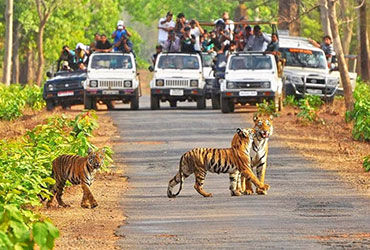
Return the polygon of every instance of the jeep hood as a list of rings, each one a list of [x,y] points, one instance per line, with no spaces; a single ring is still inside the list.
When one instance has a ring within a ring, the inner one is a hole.
[[[252,71],[248,70],[240,70],[236,71],[230,71],[226,72],[225,77],[226,80],[239,80],[244,81],[242,80],[257,81],[263,81],[268,80],[274,77],[274,75],[273,71],[269,70],[258,70]]]
[[[168,70],[164,71],[157,71],[154,75],[155,78],[157,79],[174,78],[179,79],[177,78],[192,79],[200,79],[198,78],[202,76],[202,71],[200,70]]]
[[[289,75],[304,76],[313,75],[325,77],[325,76],[329,76],[329,71],[325,69],[314,69],[310,68],[310,69],[298,67],[285,67],[283,73],[284,71],[284,75]]]
[[[136,77],[135,71],[133,69],[129,69],[130,70],[90,70],[88,73],[88,78],[91,79],[132,79]]]

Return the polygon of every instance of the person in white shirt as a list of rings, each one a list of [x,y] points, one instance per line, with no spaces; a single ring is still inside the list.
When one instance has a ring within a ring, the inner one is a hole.
[[[223,12],[222,17],[223,18],[217,19],[214,23],[216,24],[217,22],[222,21],[225,25],[224,29],[228,34],[230,36],[230,40],[233,40],[233,37],[235,26],[233,21],[229,19],[229,15],[228,12]]]
[[[172,12],[169,11],[166,15],[166,17],[162,18],[159,20],[158,29],[158,43],[163,46],[166,41],[167,41],[168,37],[168,33],[169,31],[174,29],[175,25],[174,21],[172,21],[172,16],[173,16]]]
[[[204,33],[204,31],[197,20],[192,20],[190,21],[191,31],[191,35],[194,35],[196,40],[194,46],[195,51],[201,51],[200,38]]]
[[[251,50],[252,51],[265,51],[267,47],[267,45],[271,42],[271,38],[261,31],[261,29],[259,25],[255,25],[257,26],[254,26],[253,33],[254,38],[253,39],[253,44]]]

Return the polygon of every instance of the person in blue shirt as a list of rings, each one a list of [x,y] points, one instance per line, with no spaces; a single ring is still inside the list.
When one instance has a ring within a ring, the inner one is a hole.
[[[117,44],[121,39],[123,35],[127,37],[131,37],[131,33],[128,31],[124,25],[124,21],[120,20],[117,23],[117,27],[115,31],[112,33],[112,37],[114,40],[114,44]],[[115,51],[117,51],[119,49],[115,47],[114,50]]]

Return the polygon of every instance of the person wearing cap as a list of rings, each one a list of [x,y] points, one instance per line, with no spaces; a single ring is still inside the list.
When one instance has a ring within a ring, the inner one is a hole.
[[[181,51],[184,52],[195,52],[195,47],[194,47],[196,40],[195,36],[191,34],[191,28],[188,26],[187,25],[184,29],[184,34],[181,39]]]
[[[63,61],[67,61],[68,65],[75,65],[76,63],[76,56],[75,51],[70,49],[67,45],[64,45],[62,48],[61,54],[57,62],[57,70],[58,72],[61,68],[61,62]]]
[[[101,35],[101,40],[97,42],[97,44],[95,48],[95,51],[98,52],[111,52],[112,50],[112,45],[107,39],[106,35],[104,34]]]
[[[119,20],[117,23],[117,27],[115,31],[112,33],[112,37],[114,40],[114,44],[115,44],[120,41],[123,35],[127,36],[125,37],[130,37],[131,35],[131,34],[126,28],[124,25],[124,21],[123,20]],[[116,51],[117,51],[116,47],[115,50]]]
[[[260,27],[259,25],[255,25],[253,31],[253,44],[251,50],[254,51],[265,51],[267,47],[267,46],[271,41],[271,40],[266,34],[262,32]]]
[[[230,38],[230,40],[233,40],[233,34],[235,26],[233,21],[229,19],[229,13],[227,12],[223,12],[222,17],[218,19],[214,22],[217,27],[217,23],[223,22],[224,26],[224,29],[226,33]]]
[[[158,56],[162,51],[163,48],[162,45],[158,44],[155,49],[156,49],[156,53],[152,55],[151,59],[154,67],[154,64],[155,66],[156,60]]]
[[[198,21],[193,19],[193,20],[190,21],[191,33],[191,35],[194,35],[196,40],[195,43],[194,47],[195,51],[201,51],[200,36],[202,36],[204,33],[204,31],[201,26],[200,26]]]
[[[66,72],[70,72],[71,70],[71,68],[69,66],[68,61],[64,61],[62,64],[62,67],[60,71]]]
[[[77,63],[81,63],[80,62],[87,64],[88,59],[89,55],[89,47],[81,43],[78,43],[76,46],[75,52],[76,54],[76,59]]]
[[[168,33],[169,31],[174,29],[175,27],[175,23],[172,19],[173,15],[171,11],[167,12],[166,17],[162,18],[160,18],[158,26],[158,43],[163,46],[166,41],[167,41],[168,37]]]
[[[180,46],[180,38],[175,35],[175,31],[174,30],[170,30],[168,34],[168,38],[163,47],[163,50],[167,52],[180,52],[181,47]]]

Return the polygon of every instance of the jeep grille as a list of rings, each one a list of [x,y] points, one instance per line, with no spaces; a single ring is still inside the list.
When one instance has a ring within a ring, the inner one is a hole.
[[[123,88],[124,86],[123,81],[119,81],[115,80],[116,81],[110,80],[99,80],[99,88]]]
[[[262,86],[261,86],[263,82],[233,82],[235,86],[234,88],[240,89],[253,88],[253,89],[256,88],[262,88]]]
[[[189,85],[189,80],[181,79],[167,79],[169,80],[165,80],[165,86],[172,87],[188,87]]]

